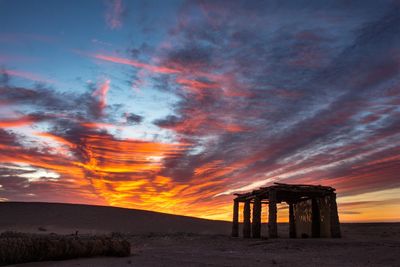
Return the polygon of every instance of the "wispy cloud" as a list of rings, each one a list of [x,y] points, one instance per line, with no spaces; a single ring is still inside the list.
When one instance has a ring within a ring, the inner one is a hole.
[[[105,18],[106,18],[106,22],[109,28],[113,29],[117,29],[122,27],[122,17],[124,10],[123,1],[121,0],[107,0],[107,8]]]
[[[20,71],[7,69],[0,69],[0,75],[5,75],[7,76],[20,78],[33,81],[36,82],[49,83],[51,84],[56,83],[55,81],[41,76],[33,73]]]
[[[94,58],[102,60],[120,64],[129,65],[138,68],[142,68],[149,71],[157,73],[168,74],[178,73],[180,71],[175,69],[166,67],[153,65],[145,63],[130,59],[112,56],[99,54],[95,54],[97,55],[93,55]]]

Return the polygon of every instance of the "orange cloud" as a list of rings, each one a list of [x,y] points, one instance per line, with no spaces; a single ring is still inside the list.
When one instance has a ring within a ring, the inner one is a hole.
[[[81,202],[151,210],[155,211],[195,216],[213,219],[230,219],[232,207],[232,195],[226,195],[214,196],[226,189],[235,172],[244,169],[258,160],[262,157],[268,156],[265,151],[256,154],[246,159],[231,162],[220,160],[207,161],[195,168],[193,176],[178,178],[160,174],[166,167],[165,161],[180,155],[186,150],[188,144],[176,143],[147,142],[131,139],[117,139],[109,135],[91,132],[85,134],[66,137],[58,136],[51,133],[36,133],[37,136],[48,138],[63,145],[71,151],[72,157],[63,152],[57,155],[34,151],[13,145],[0,145],[0,163],[23,163],[34,167],[46,169],[60,174],[59,181],[32,181],[31,185],[36,183],[61,190],[71,189],[72,194],[80,195]],[[344,199],[339,204],[342,221],[361,220],[395,220],[396,216],[389,215],[389,207],[399,207],[394,203],[379,202],[388,216],[373,216],[374,203],[361,203],[366,197],[357,196],[348,200]],[[336,185],[340,194],[350,192],[351,188],[360,187],[359,182],[371,184],[373,182],[366,174],[368,169],[358,175],[339,177],[328,181],[320,180],[321,184]],[[385,164],[398,161],[398,156],[392,156],[371,162],[373,165]],[[280,221],[287,221],[287,211],[283,205],[279,212]],[[374,195],[373,200],[389,194]],[[393,173],[398,172],[398,167],[393,164]],[[40,192],[47,195],[51,192]],[[389,170],[386,165],[386,174]],[[65,201],[71,199],[64,197]],[[371,165],[367,164],[366,169]]]
[[[35,184],[58,189],[55,191],[71,189],[71,195],[79,196],[83,202],[143,209],[180,214],[213,218],[226,218],[226,213],[230,208],[226,201],[216,203],[212,198],[227,181],[220,176],[231,171],[231,167],[224,167],[223,162],[217,161],[199,168],[195,176],[185,181],[178,181],[170,177],[158,174],[165,168],[164,161],[178,156],[186,150],[188,144],[180,143],[147,142],[131,139],[116,139],[110,135],[93,133],[81,135],[74,135],[68,138],[41,132],[34,135],[50,139],[65,146],[71,153],[50,154],[46,152],[35,151],[18,146],[0,145],[0,162],[12,164],[25,164],[37,168],[42,168],[60,174],[60,179],[49,181],[39,180],[30,182],[31,186]],[[201,198],[207,199],[204,203],[193,205]],[[70,201],[74,202],[71,196],[64,196],[64,201]],[[54,193],[45,191],[38,194],[48,196]],[[213,210],[208,209],[213,200]]]
[[[71,142],[70,142],[63,138],[53,134],[45,132],[39,132],[34,134],[37,136],[48,138],[59,143],[63,145],[65,145],[71,148],[75,148],[77,146]]]
[[[20,127],[30,125],[34,123],[35,121],[35,119],[31,116],[22,116],[22,117],[11,119],[0,119],[0,128],[7,128]]]
[[[83,122],[81,123],[80,124],[80,125],[85,127],[87,128],[96,129],[101,128],[116,127],[116,125],[110,123],[96,122]]]

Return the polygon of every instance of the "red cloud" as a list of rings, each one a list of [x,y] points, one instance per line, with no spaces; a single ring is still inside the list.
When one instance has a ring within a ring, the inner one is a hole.
[[[180,71],[172,68],[156,66],[148,64],[133,60],[124,58],[117,57],[98,54],[97,54],[92,57],[102,60],[121,64],[133,66],[138,68],[142,68],[152,72],[159,73],[168,74],[172,74],[177,73]]]
[[[99,98],[99,109],[101,113],[102,113],[107,103],[107,92],[109,91],[110,87],[110,80],[106,79],[100,86],[100,88],[93,93],[93,96],[98,96]]]

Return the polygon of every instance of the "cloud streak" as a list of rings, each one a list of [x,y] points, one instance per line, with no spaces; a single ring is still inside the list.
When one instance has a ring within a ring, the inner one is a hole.
[[[7,76],[20,78],[36,82],[48,83],[51,84],[55,83],[55,81],[50,79],[45,78],[33,73],[19,71],[6,69],[1,69],[0,71],[0,75],[4,75]]]

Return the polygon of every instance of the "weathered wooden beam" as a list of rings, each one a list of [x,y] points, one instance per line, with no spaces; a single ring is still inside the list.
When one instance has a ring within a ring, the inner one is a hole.
[[[250,238],[251,236],[251,229],[250,212],[251,214],[250,207],[250,201],[246,201],[245,203],[244,201],[243,218],[244,218],[243,225],[243,237],[246,238]]]
[[[255,198],[254,201],[253,206],[253,210],[252,229],[252,237],[255,238],[260,238],[261,236],[261,199],[259,198]]]
[[[277,238],[278,234],[277,233],[277,215],[276,196],[276,191],[272,190],[269,193],[269,210],[268,229],[269,237],[272,238]]]
[[[301,195],[306,196],[318,195],[319,196],[326,195],[330,195],[333,191],[328,190],[316,189],[305,189],[289,188],[285,188],[283,189],[276,189],[279,193],[285,196]]]
[[[312,189],[316,188],[320,189],[333,190],[334,192],[335,188],[328,186],[317,185],[301,184],[288,184],[275,182],[274,185],[278,185],[276,186],[281,187],[300,188],[308,188]]]
[[[252,196],[248,196],[244,199],[247,200],[253,200],[257,197],[254,195],[250,195]]]
[[[315,198],[312,198],[312,212],[311,216],[312,222],[312,237],[320,237],[320,208],[318,202],[319,201]]]
[[[289,205],[289,234],[290,238],[296,238],[296,225],[294,211],[294,204],[292,203],[288,203]]]
[[[239,202],[236,200],[234,200],[233,209],[232,230],[232,234],[231,232],[232,237],[238,237],[239,235]]]
[[[336,194],[334,193],[328,198],[330,199],[329,203],[330,209],[330,215],[331,237],[338,238],[342,237],[341,236],[340,224],[339,219],[337,205],[336,198]]]

